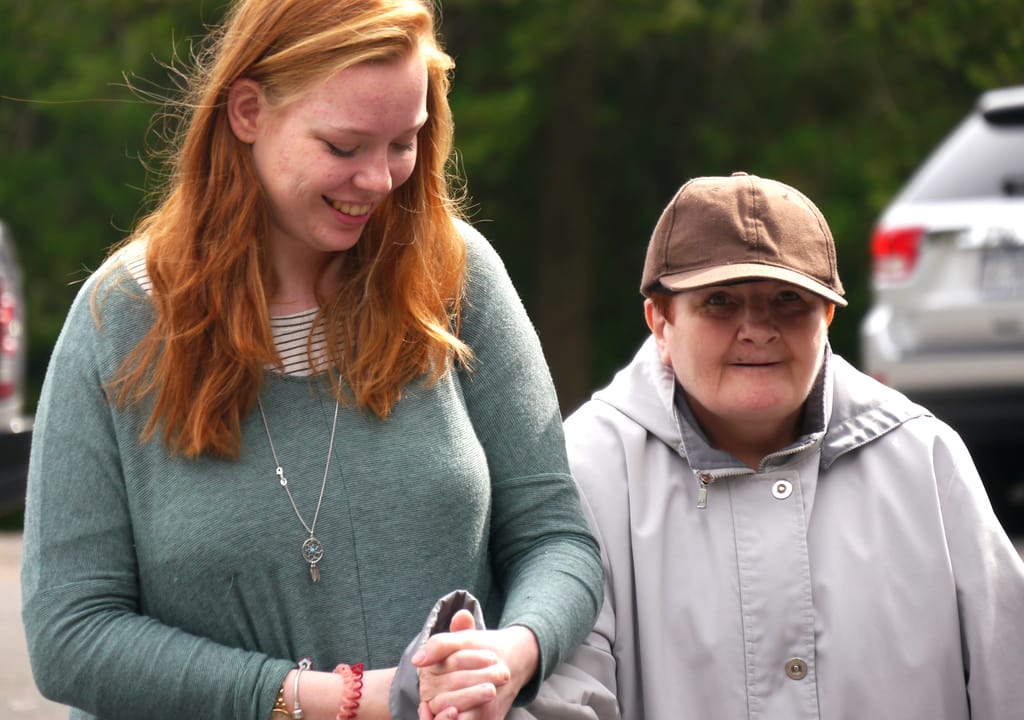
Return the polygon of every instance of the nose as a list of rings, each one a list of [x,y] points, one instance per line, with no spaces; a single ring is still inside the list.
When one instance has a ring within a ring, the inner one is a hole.
[[[386,195],[392,189],[393,181],[388,157],[386,151],[367,155],[353,177],[353,184],[363,190]]]
[[[773,316],[766,302],[752,301],[745,303],[742,311],[738,331],[738,338],[742,341],[764,344],[771,342],[779,336],[779,332]]]

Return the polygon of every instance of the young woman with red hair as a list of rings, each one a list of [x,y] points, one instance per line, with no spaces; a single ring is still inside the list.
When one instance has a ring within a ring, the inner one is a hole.
[[[601,563],[569,475],[555,394],[535,333],[499,259],[485,240],[461,219],[448,174],[453,128],[447,97],[451,59],[438,45],[431,7],[421,0],[241,0],[197,55],[156,207],[80,291],[53,354],[38,409],[26,509],[23,613],[35,677],[44,695],[73,707],[72,717],[387,718],[394,670],[437,598],[461,588],[478,598],[487,627],[423,658],[420,715],[497,717],[533,696],[540,682],[589,630],[601,601]]]

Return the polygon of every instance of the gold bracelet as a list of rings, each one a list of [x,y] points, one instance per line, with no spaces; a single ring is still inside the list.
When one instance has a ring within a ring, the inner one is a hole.
[[[287,717],[291,717],[284,699],[284,684],[283,681],[272,709],[271,719],[279,714],[282,714]]]

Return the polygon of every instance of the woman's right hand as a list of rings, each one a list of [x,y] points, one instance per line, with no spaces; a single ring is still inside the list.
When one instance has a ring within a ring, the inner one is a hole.
[[[499,689],[511,680],[511,670],[491,648],[466,645],[452,648],[449,654],[419,668],[420,702],[418,715],[420,720],[453,720],[457,717],[467,719],[487,716],[481,711],[499,695]],[[449,629],[450,633],[476,630],[472,614],[462,609],[452,619]],[[435,716],[433,708],[442,708]]]
[[[533,632],[526,627],[514,625],[500,630],[475,630],[472,615],[467,611],[458,611],[450,626],[450,632],[433,636],[413,658],[413,664],[420,668],[421,690],[420,720],[501,720],[505,718],[519,692],[536,673],[539,660],[539,648]]]

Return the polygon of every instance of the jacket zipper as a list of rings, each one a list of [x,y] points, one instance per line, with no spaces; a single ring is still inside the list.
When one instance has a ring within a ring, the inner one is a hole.
[[[699,483],[696,508],[701,509],[706,509],[708,501],[708,486],[715,481],[716,477],[710,472],[702,471],[697,473]],[[798,454],[809,447],[810,443],[805,443],[801,445],[782,452],[773,453],[769,458],[780,458]],[[743,474],[742,472],[726,472],[720,477],[728,477]],[[755,472],[761,472],[760,469]]]
[[[697,509],[706,509],[708,496],[708,486],[715,480],[714,476],[706,472],[701,472],[699,475],[699,485],[697,499]]]

